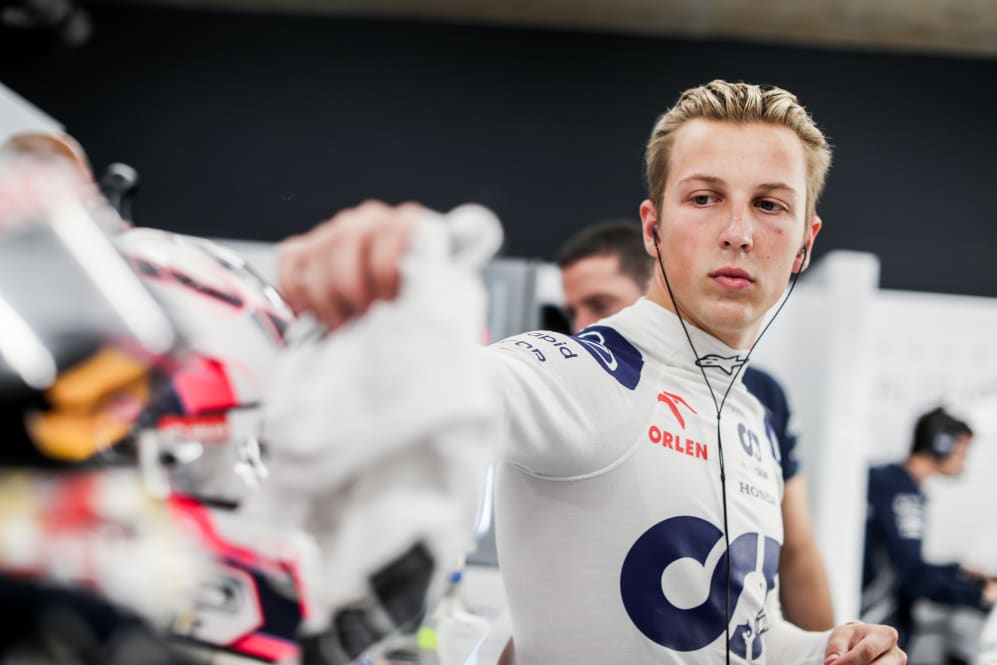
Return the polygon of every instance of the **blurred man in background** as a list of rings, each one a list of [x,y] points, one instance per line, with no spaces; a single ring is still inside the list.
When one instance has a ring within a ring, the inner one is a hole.
[[[569,322],[572,332],[576,332],[636,302],[646,291],[652,272],[652,261],[644,249],[640,225],[636,222],[621,219],[602,222],[584,228],[565,243],[557,258],[564,294],[564,312]]]
[[[923,483],[932,476],[956,477],[961,474],[973,433],[969,425],[937,407],[919,417],[915,426],[911,451],[904,463],[879,466],[870,469],[863,575],[862,620],[886,623],[898,629],[902,646],[910,643],[915,631],[912,611],[915,601],[924,599],[951,606],[985,608],[997,601],[997,582],[968,574],[957,564],[935,565],[924,560],[922,550],[926,521],[926,497],[922,490]]]
[[[781,583],[780,599],[787,618],[796,625],[809,630],[826,630],[834,625],[833,609],[827,577],[814,536],[808,508],[805,481],[800,472],[795,449],[797,436],[790,426],[791,416],[787,398],[781,386],[771,375],[754,367],[748,367],[743,374],[743,382],[751,393],[766,407],[771,425],[779,441],[784,489],[782,508],[785,534],[779,564]],[[575,333],[635,303],[645,292],[652,273],[652,261],[645,251],[639,223],[623,220],[610,220],[584,228],[565,243],[556,260],[561,272],[566,315]]]

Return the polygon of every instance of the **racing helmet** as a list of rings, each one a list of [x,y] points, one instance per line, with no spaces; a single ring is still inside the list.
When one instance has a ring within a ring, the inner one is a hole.
[[[150,501],[127,449],[128,432],[169,378],[169,369],[183,346],[168,317],[110,241],[72,169],[63,163],[0,150],[0,433],[0,505],[0,595],[6,614],[15,617],[14,629],[0,637],[0,658],[30,661],[131,664],[137,662],[177,662],[152,627],[190,599],[206,568],[199,546],[158,501]],[[117,650],[126,642],[138,648]]]
[[[110,243],[81,194],[72,170],[57,162],[29,159],[6,153],[0,154],[0,321],[0,411],[5,443],[0,452],[0,466],[75,466],[105,455],[126,436],[138,415],[147,407],[171,355],[179,348],[179,339],[167,316]]]
[[[136,432],[144,471],[157,492],[177,493],[223,505],[235,505],[267,475],[257,435],[261,426],[261,401],[278,353],[285,345],[284,333],[294,316],[274,288],[259,277],[240,255],[219,244],[206,240],[148,228],[134,228],[117,236],[114,243],[151,294],[162,307],[184,341],[184,354],[169,371],[168,390],[151,404]]]

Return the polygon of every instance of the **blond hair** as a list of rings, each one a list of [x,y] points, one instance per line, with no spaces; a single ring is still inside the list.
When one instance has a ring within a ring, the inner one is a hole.
[[[805,222],[808,226],[815,213],[816,203],[822,190],[831,161],[831,149],[824,135],[818,128],[810,115],[793,94],[780,88],[743,83],[731,83],[721,80],[715,80],[705,85],[689,89],[682,93],[677,103],[658,118],[647,145],[645,155],[645,167],[649,196],[656,210],[660,212],[668,172],[670,155],[675,133],[688,121],[699,118],[738,123],[761,122],[784,126],[794,131],[803,143],[807,169],[807,190]]]

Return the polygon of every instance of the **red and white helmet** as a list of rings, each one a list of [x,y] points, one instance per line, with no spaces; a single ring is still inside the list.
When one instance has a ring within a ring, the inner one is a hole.
[[[284,332],[294,316],[276,291],[258,276],[239,255],[211,241],[140,227],[116,237],[118,248],[173,323],[183,344],[176,365],[167,368],[169,395],[155,397],[135,432],[144,479],[153,492],[166,498],[175,517],[193,528],[215,560],[210,578],[201,585],[197,601],[179,613],[170,628],[193,650],[203,653],[225,652],[232,662],[278,662],[299,654],[295,631],[306,611],[300,568],[311,545],[302,541],[303,535],[245,518],[238,512],[217,509],[240,505],[267,475],[258,438],[263,418],[261,403],[280,350],[285,347]]]
[[[147,228],[134,228],[116,237],[115,243],[173,323],[186,347],[177,366],[170,369],[170,395],[157,397],[139,435],[141,441],[155,440],[156,459],[144,461],[147,473],[167,459],[169,473],[159,479],[169,485],[159,488],[165,493],[178,493],[236,505],[264,474],[257,437],[260,426],[260,404],[279,350],[285,346],[284,333],[294,316],[274,288],[261,279],[238,254],[210,241]]]

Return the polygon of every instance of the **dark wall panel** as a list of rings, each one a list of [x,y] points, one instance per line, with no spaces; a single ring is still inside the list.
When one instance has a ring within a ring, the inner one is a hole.
[[[507,255],[551,257],[562,239],[578,226],[609,216],[634,216],[643,194],[641,163],[644,140],[657,114],[684,88],[717,77],[779,84],[796,92],[831,137],[837,151],[821,213],[826,223],[815,254],[838,248],[876,252],[883,260],[882,284],[888,287],[997,296],[991,249],[997,244],[997,215],[992,204],[997,176],[997,62],[991,61],[543,31],[368,20],[219,13],[98,4],[91,7],[97,32],[82,50],[58,52],[1,51],[0,80],[60,120],[87,147],[98,169],[113,160],[135,165],[145,180],[135,211],[140,222],[191,233],[273,240],[304,230],[324,215],[372,196],[396,202],[415,198],[442,209],[470,199],[492,206],[507,224]]]

